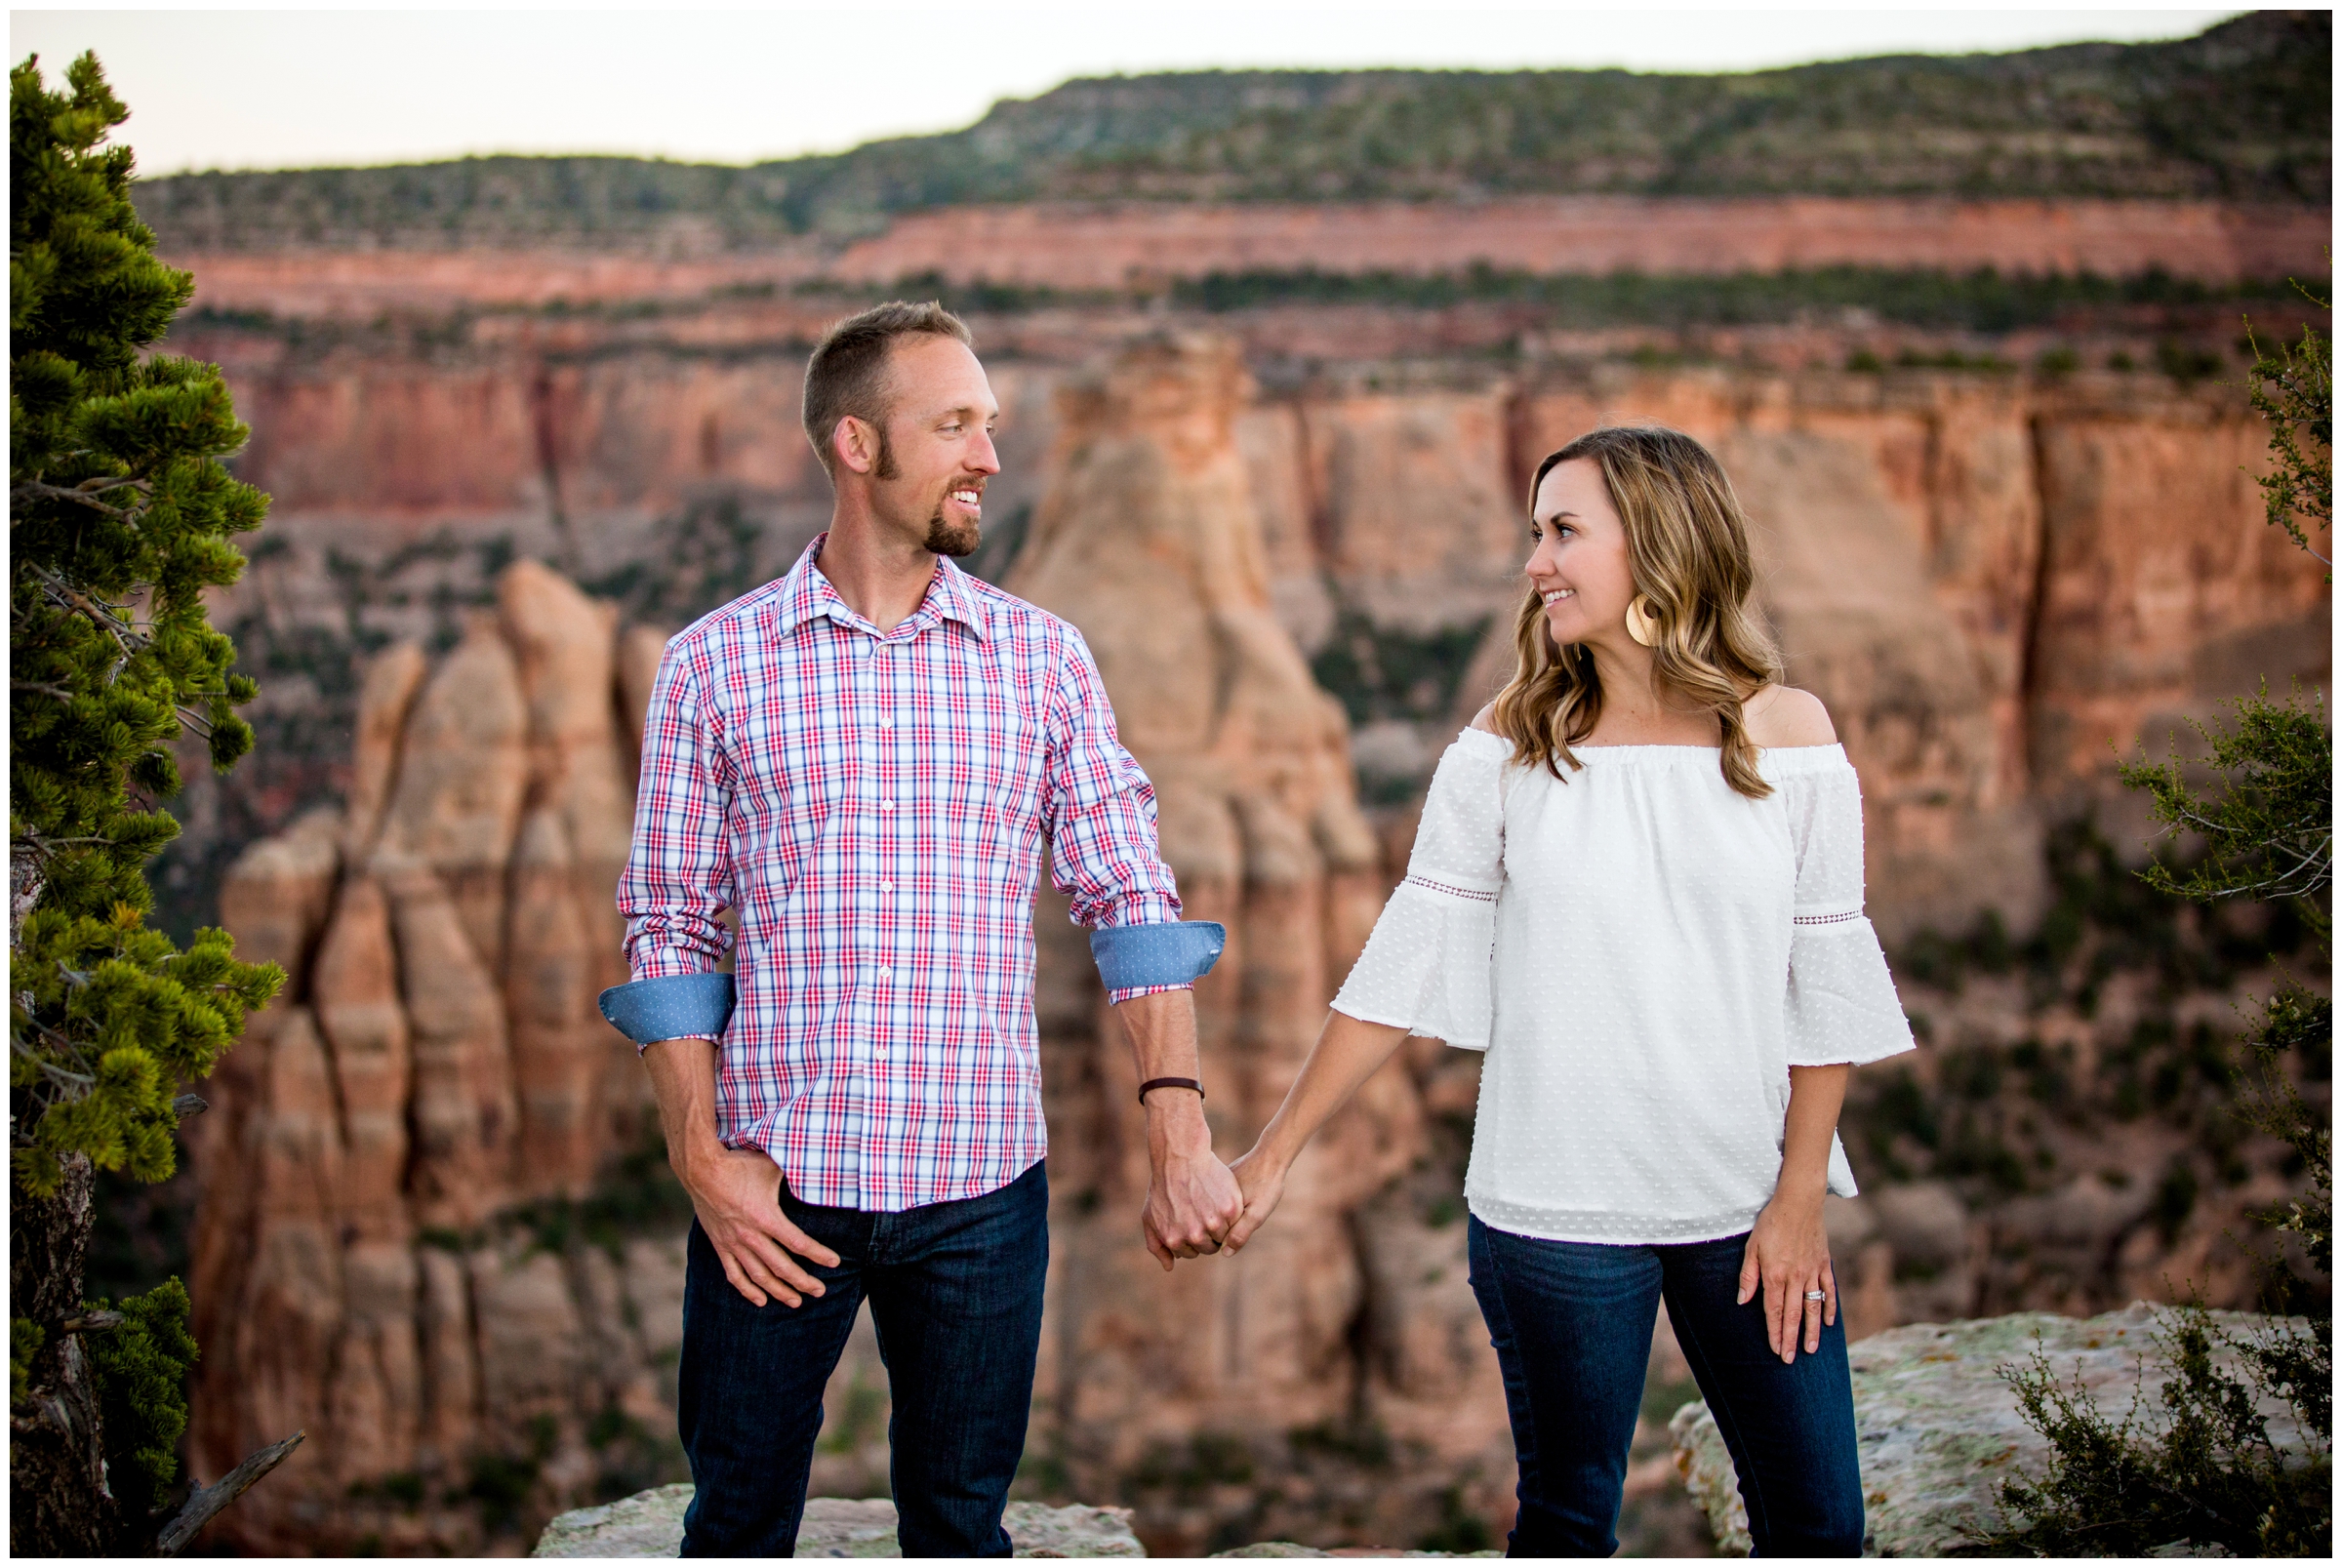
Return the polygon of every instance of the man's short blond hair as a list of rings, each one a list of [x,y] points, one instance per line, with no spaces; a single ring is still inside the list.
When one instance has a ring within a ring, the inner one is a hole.
[[[936,302],[913,302],[893,300],[833,324],[815,346],[806,371],[802,401],[804,427],[822,464],[834,481],[835,453],[831,439],[840,420],[854,416],[878,430],[877,478],[892,478],[895,470],[884,428],[894,401],[886,371],[891,348],[898,339],[915,336],[947,337],[972,347],[972,335],[962,320]]]

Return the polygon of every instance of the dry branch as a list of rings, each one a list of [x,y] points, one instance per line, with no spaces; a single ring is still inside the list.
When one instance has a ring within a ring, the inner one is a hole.
[[[222,1480],[210,1486],[196,1486],[179,1513],[159,1532],[154,1548],[156,1555],[176,1555],[189,1544],[202,1527],[292,1453],[305,1437],[305,1428],[246,1458]]]

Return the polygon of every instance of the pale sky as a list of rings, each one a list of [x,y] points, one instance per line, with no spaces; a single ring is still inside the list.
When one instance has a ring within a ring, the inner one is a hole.
[[[560,8],[514,10],[12,11],[11,64],[37,51],[53,84],[72,57],[94,47],[134,116],[118,135],[137,150],[141,174],[423,161],[479,153],[614,153],[739,164],[968,125],[999,99],[1032,96],[1074,76],[1215,67],[1455,66],[1736,70],[1881,54],[2000,51],[2088,40],[2186,37],[2235,10],[1786,10],[1669,11],[1613,4],[1598,10],[1483,0],[1475,10],[1292,0],[1277,6],[1189,0],[1182,4],[944,10],[877,5],[682,11]]]

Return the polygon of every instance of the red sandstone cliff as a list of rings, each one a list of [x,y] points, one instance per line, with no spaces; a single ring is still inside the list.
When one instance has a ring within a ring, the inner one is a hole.
[[[611,891],[629,832],[631,748],[621,745],[621,695],[644,680],[613,663],[657,657],[657,642],[618,638],[611,612],[535,562],[518,562],[498,580],[499,602],[434,668],[411,643],[392,647],[367,670],[347,808],[316,812],[240,858],[222,889],[222,917],[248,953],[282,963],[293,979],[215,1079],[215,1114],[192,1127],[190,1154],[201,1187],[190,1281],[204,1355],[194,1390],[190,1460],[197,1474],[218,1475],[245,1449],[255,1423],[306,1427],[304,1449],[222,1529],[240,1546],[269,1551],[477,1549],[462,1515],[399,1506],[406,1484],[462,1492],[475,1455],[524,1452],[574,1490],[594,1473],[584,1427],[605,1410],[660,1422],[655,1351],[679,1290],[672,1248],[544,1253],[496,1221],[534,1201],[579,1197],[641,1133],[645,1089],[631,1054],[591,1006],[620,964]]]

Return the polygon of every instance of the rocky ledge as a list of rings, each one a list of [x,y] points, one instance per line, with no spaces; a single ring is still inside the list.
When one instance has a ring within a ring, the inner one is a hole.
[[[1999,1485],[2020,1473],[2039,1473],[2048,1457],[2046,1441],[2025,1425],[2001,1368],[2026,1362],[2038,1347],[2062,1384],[2080,1383],[2117,1418],[2139,1392],[2142,1419],[2152,1424],[2171,1374],[2163,1340],[2177,1322],[2173,1309],[2137,1302],[2122,1310],[2081,1320],[2040,1312],[1889,1330],[1854,1344],[1849,1357],[1868,1522],[1866,1556],[1943,1556],[1973,1546],[1972,1531],[1999,1523]],[[540,1557],[676,1556],[691,1486],[673,1485],[554,1518],[534,1551]],[[1671,1423],[1676,1467],[1726,1555],[1748,1555],[1751,1545],[1733,1465],[1705,1403],[1682,1406]],[[1005,1521],[1020,1556],[1145,1556],[1127,1508],[1012,1503]],[[810,1500],[797,1556],[897,1557],[894,1507],[885,1500]],[[1332,1550],[1274,1541],[1216,1553],[1221,1557],[1443,1556],[1447,1553],[1350,1548]],[[2224,1310],[2210,1314],[2218,1327],[2239,1338],[2265,1330],[2280,1320]],[[2286,1414],[2268,1410],[2270,1433],[2282,1450],[2305,1451],[2304,1438]],[[2216,1555],[2177,1541],[2150,1556]]]
[[[2024,1424],[2011,1388],[1997,1369],[2026,1362],[2038,1345],[2062,1383],[2080,1382],[2118,1419],[2140,1389],[2142,1416],[2152,1420],[2171,1372],[2160,1342],[2177,1317],[2171,1308],[2136,1303],[2121,1310],[2083,1320],[2038,1312],[1944,1324],[1917,1324],[1877,1334],[1849,1347],[1867,1517],[1866,1556],[1941,1556],[1972,1544],[1969,1531],[1999,1523],[1999,1485],[2022,1472],[2039,1474],[2048,1456],[2047,1442]],[[1681,1408],[1671,1422],[1676,1464],[1726,1555],[1749,1555],[1751,1544],[1732,1461],[1707,1406],[1697,1401]],[[2218,1326],[2240,1336],[2278,1321],[2244,1312],[2212,1312]],[[2271,1412],[2270,1431],[2281,1447],[2299,1449],[2302,1438],[2289,1420]],[[2172,1543],[2153,1555],[2199,1555],[2184,1543]]]
[[[531,1554],[538,1557],[610,1558],[679,1556],[684,1515],[695,1490],[686,1482],[650,1490],[611,1504],[564,1512],[550,1522]],[[1131,1509],[1079,1505],[1058,1508],[1028,1502],[1009,1503],[1004,1521],[1019,1557],[1144,1557],[1147,1553],[1131,1529]],[[896,1511],[890,1500],[809,1499],[795,1555],[799,1557],[899,1557]],[[1347,1548],[1335,1551],[1276,1541],[1216,1553],[1220,1557],[1447,1556],[1451,1553]],[[1496,1551],[1460,1554],[1497,1557]]]
[[[647,1557],[679,1555],[685,1514],[694,1494],[694,1486],[683,1482],[651,1490],[606,1505],[564,1512],[549,1523],[531,1554],[538,1557]],[[1130,1509],[1080,1506],[1058,1508],[1017,1501],[1009,1505],[1004,1521],[1019,1557],[1142,1557],[1147,1554],[1130,1528]],[[896,1538],[897,1514],[891,1501],[824,1498],[808,1500],[795,1554],[799,1557],[901,1557]]]

